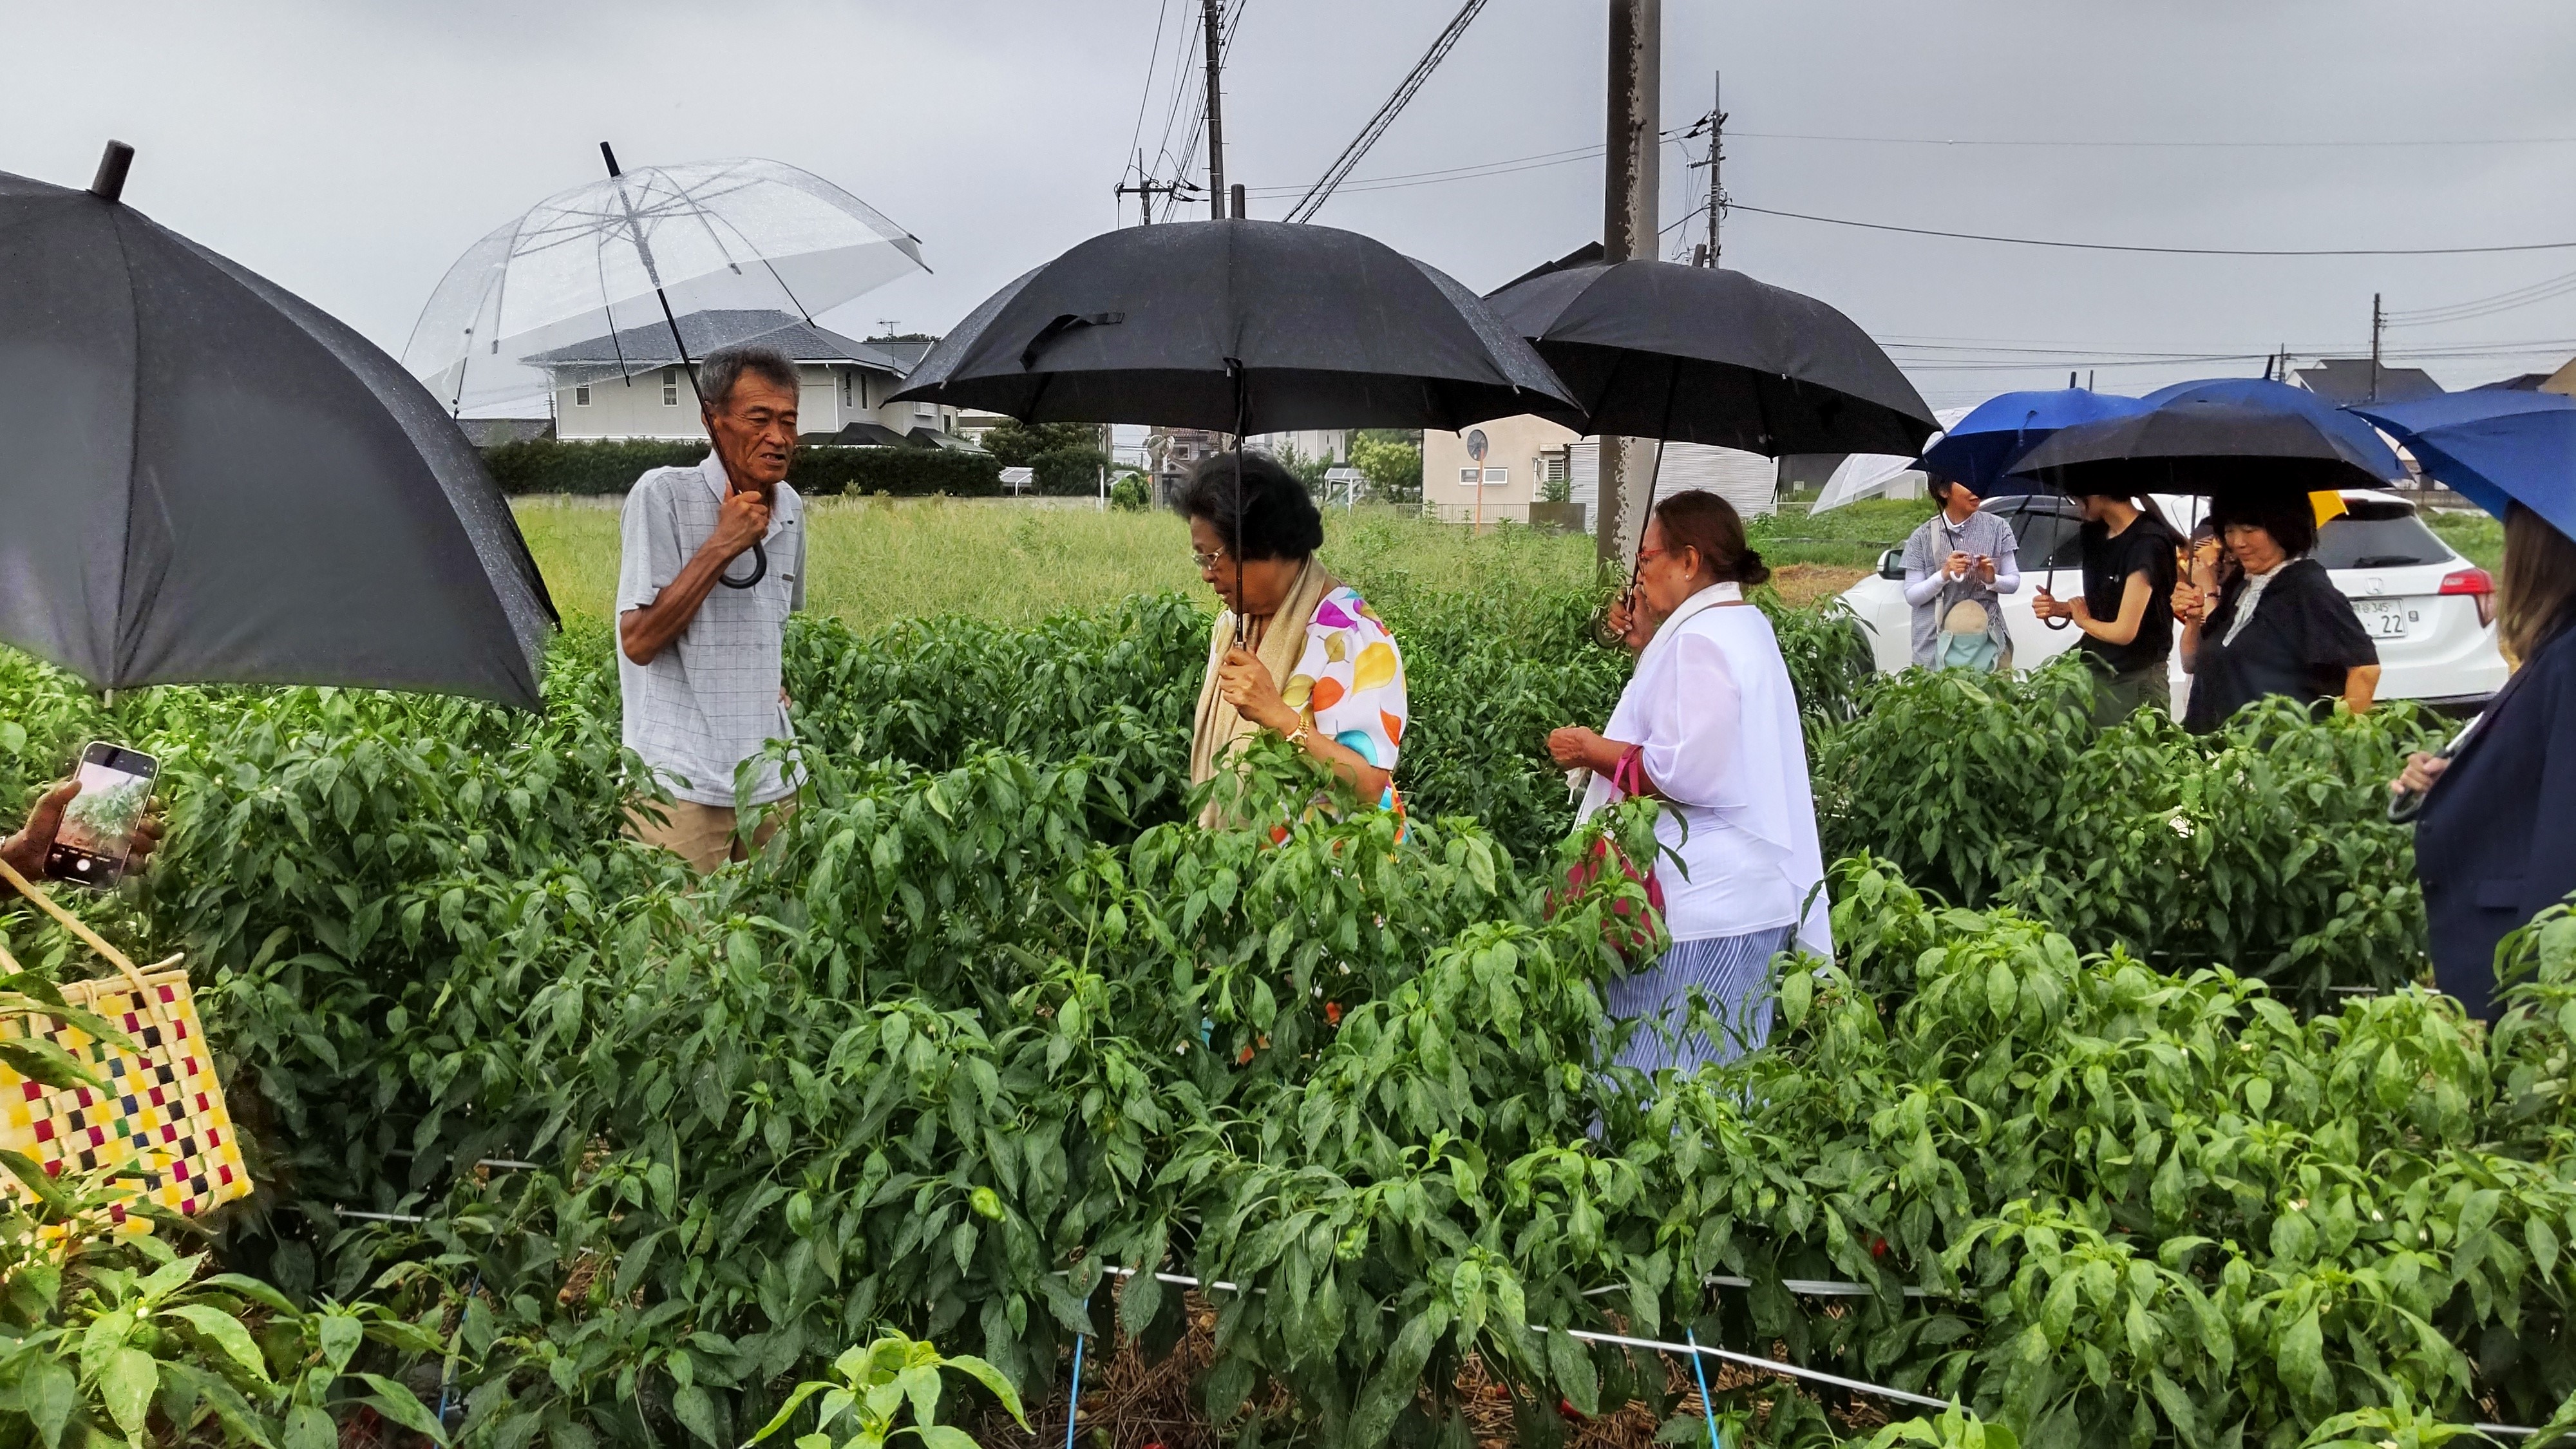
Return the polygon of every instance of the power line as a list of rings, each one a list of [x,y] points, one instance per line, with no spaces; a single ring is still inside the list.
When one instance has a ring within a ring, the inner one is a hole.
[[[2347,140],[2143,140],[2042,138],[2022,139],[1988,138],[1976,139],[1739,131],[1730,135],[1768,140],[1948,147],[2081,148],[2086,149],[2352,149],[2576,144],[2576,136]]]
[[[1411,101],[1434,70],[1443,61],[1484,6],[1487,0],[1467,0],[1417,63],[1334,162],[1287,214],[1286,220],[1298,223],[1310,220]]]
[[[2385,256],[2491,254],[2576,249],[2576,241],[2448,247],[2275,249],[2190,247],[2086,242],[1966,233],[1825,216],[1730,203],[1730,210],[1830,225],[1923,236],[2050,248],[2154,254],[2283,257]]]
[[[1149,62],[1131,136],[1130,153],[1137,151],[1141,142],[1141,128],[1161,62],[1160,44],[1168,18],[1171,0],[1163,0],[1158,13],[1157,28],[1149,49]]]
[[[2394,327],[2426,326],[2474,319],[2543,302],[2576,290],[2576,273],[2567,273],[2519,288],[2481,298],[2430,308],[2393,311],[2387,314],[2387,325]]]

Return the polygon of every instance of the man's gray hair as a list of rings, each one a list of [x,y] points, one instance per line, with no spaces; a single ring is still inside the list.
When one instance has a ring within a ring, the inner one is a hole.
[[[700,363],[697,388],[705,405],[722,408],[742,375],[748,372],[794,394],[802,383],[794,362],[776,347],[751,345],[722,348],[707,355]]]

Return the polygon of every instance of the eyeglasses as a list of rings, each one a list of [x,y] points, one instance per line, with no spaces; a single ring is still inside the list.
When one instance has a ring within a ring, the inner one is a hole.
[[[1222,551],[1214,551],[1204,552],[1193,550],[1191,555],[1198,569],[1204,572],[1214,569],[1218,561],[1224,557]]]
[[[1666,547],[1655,549],[1641,549],[1637,556],[1637,563],[1641,567],[1650,560],[1668,555],[1672,551]]]

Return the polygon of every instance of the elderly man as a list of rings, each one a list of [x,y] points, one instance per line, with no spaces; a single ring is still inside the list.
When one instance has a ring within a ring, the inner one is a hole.
[[[738,770],[775,740],[793,740],[782,675],[783,623],[804,600],[805,551],[801,501],[785,480],[797,441],[799,378],[794,363],[773,348],[743,347],[713,352],[697,370],[702,416],[713,450],[697,467],[649,470],[630,490],[624,506],[618,595],[623,737],[675,799],[670,805],[639,801],[629,809],[628,831],[636,839],[674,851],[703,874],[763,843],[789,808],[798,783],[773,760],[759,760],[738,786]],[[757,806],[782,802],[747,840],[737,818],[737,801]]]

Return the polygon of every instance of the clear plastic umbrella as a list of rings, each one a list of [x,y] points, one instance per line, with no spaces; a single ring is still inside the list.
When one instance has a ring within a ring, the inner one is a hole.
[[[430,297],[401,358],[453,414],[483,414],[544,397],[550,386],[636,375],[798,323],[924,266],[918,239],[846,190],[798,168],[758,158],[638,168],[554,195],[482,239],[454,264]],[[675,323],[687,357],[673,347]]]

